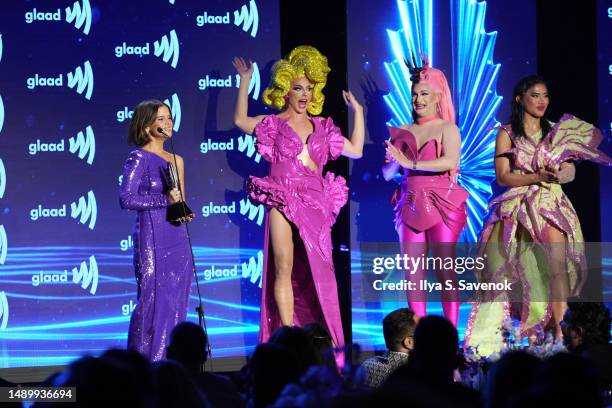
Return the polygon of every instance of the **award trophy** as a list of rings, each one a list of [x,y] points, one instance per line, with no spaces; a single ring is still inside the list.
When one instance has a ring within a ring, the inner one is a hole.
[[[176,202],[169,205],[167,209],[167,221],[174,223],[182,223],[190,221],[193,215],[193,211],[189,208],[185,201]],[[168,165],[168,172],[170,189],[180,189],[180,184],[177,170],[173,163],[169,162]]]

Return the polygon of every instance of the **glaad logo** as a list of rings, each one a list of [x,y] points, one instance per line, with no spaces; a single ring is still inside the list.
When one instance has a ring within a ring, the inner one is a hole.
[[[173,131],[178,132],[181,122],[181,118],[182,114],[180,101],[177,94],[175,92],[171,97],[171,99],[165,99],[164,102],[169,106],[172,113],[173,119]]]
[[[95,295],[97,289],[98,283],[98,268],[95,256],[89,256],[89,267],[85,261],[81,262],[79,269],[76,267],[72,269],[72,281],[77,284],[80,283],[82,288],[87,290],[89,288],[90,294]]]
[[[87,164],[92,165],[94,160],[96,147],[94,134],[91,126],[87,126],[85,130],[85,134],[81,131],[77,134],[76,139],[72,136],[69,140],[69,151],[74,154],[77,154],[80,159],[84,159],[87,154]]]
[[[65,10],[66,14],[66,22],[70,24],[74,21],[74,27],[80,30],[82,26],[84,34],[88,35],[90,31],[92,19],[92,13],[90,4],[88,0],[81,0],[81,4],[76,0],[71,8],[67,6]]]
[[[37,274],[32,275],[31,282],[32,280],[32,286],[37,287],[41,285],[58,284],[66,283],[67,285],[68,279],[68,271],[64,269],[64,272],[49,272],[45,273],[41,271]]]
[[[82,69],[79,65],[74,72],[67,73],[67,86],[72,89],[76,87],[76,92],[82,95],[85,91],[85,98],[90,100],[93,92],[94,82],[93,72],[89,61],[85,61]],[[53,76],[49,77],[42,76],[37,73],[32,77],[27,78],[26,83],[27,88],[31,90],[35,89],[37,87],[60,87],[64,86],[64,79],[63,74],[60,74],[56,77]]]
[[[127,316],[131,314],[134,310],[136,306],[136,305],[132,299],[131,298],[128,304],[123,304],[121,308],[123,317],[124,316]]]
[[[4,165],[2,159],[0,159],[0,199],[3,198],[5,192],[6,186],[6,173]]]
[[[259,250],[257,254],[257,258],[251,256],[248,262],[243,262],[241,266],[242,276],[243,279],[249,279],[251,283],[256,285],[261,288],[262,286],[263,260],[263,251]]]
[[[4,122],[4,106],[3,101],[1,95],[0,98],[0,132],[2,131]]]
[[[6,233],[6,231],[3,225],[0,225],[0,264],[4,264],[5,263],[8,249],[8,241]]]
[[[173,61],[169,64],[174,68],[178,67],[177,66],[179,57],[179,43],[177,35],[174,29],[169,33],[169,40],[167,35],[164,35],[160,40],[154,42],[154,56],[162,58],[164,62],[169,63],[170,59]]]
[[[96,199],[94,193],[90,190],[87,194],[87,199],[83,196],[79,198],[78,203],[76,202],[71,203],[71,217],[75,219],[79,218],[79,223],[84,224],[88,223],[89,230],[94,230],[97,218],[97,206]]]
[[[246,4],[241,7],[240,13],[238,10],[234,11],[234,24],[238,26],[242,25],[242,30],[247,33],[251,28],[251,37],[255,38],[257,34],[259,17],[258,19],[258,11],[256,3],[254,0],[251,0],[248,7]]]
[[[200,150],[202,154],[206,154],[210,151],[234,151],[234,139],[232,138],[225,142],[213,142],[210,138],[204,142],[200,144]]]
[[[261,226],[265,215],[265,211],[264,206],[260,204],[256,206],[251,203],[249,199],[241,199],[240,202],[240,214],[245,216],[248,212],[248,218],[252,221],[256,220],[257,225]]]
[[[220,278],[224,278],[237,277],[238,275],[238,266],[236,265],[232,268],[218,268],[213,265],[211,268],[204,270],[204,280],[208,281],[214,279]]]
[[[131,234],[127,239],[124,239],[120,241],[120,249],[122,252],[126,252],[129,249],[133,247],[133,242]]]
[[[2,330],[6,329],[8,323],[9,315],[9,306],[7,297],[4,291],[0,291],[0,330]]]
[[[87,59],[84,64],[83,69],[79,66],[75,69],[74,73],[67,73],[68,84],[67,84],[69,88],[73,88],[76,86],[76,92],[82,95],[86,88],[87,90],[85,97],[88,100],[90,100],[93,92],[94,82],[93,72],[90,63]],[[60,77],[61,80],[61,74]]]
[[[81,2],[77,1],[74,2],[72,8],[68,7],[65,8],[65,21],[70,24],[74,23],[74,27],[79,30],[82,28],[84,34],[88,35],[90,31],[92,19],[92,14],[89,0],[81,0]],[[25,21],[27,24],[31,24],[36,21],[61,21],[61,9],[57,9],[53,11],[39,11],[35,8],[25,13]]]
[[[231,214],[236,213],[236,203],[234,202],[228,205],[215,205],[211,202],[202,207],[202,213],[203,217],[207,217],[211,215],[218,214]]]
[[[133,114],[133,111],[131,110],[126,106],[121,110],[117,111],[116,115],[117,119],[117,122],[122,123],[127,120],[132,118]]]
[[[233,24],[238,27],[242,26],[242,30],[245,32],[251,31],[251,37],[255,38],[257,34],[259,21],[257,5],[255,1],[251,0],[248,4],[243,5],[240,10],[236,10],[233,12],[234,18]],[[206,10],[203,14],[196,17],[196,24],[198,27],[202,27],[206,24],[207,25],[221,24],[226,25],[230,24],[230,13],[229,11],[222,15],[210,15]]]
[[[245,152],[246,156],[251,158],[254,154],[254,162],[259,163],[261,159],[260,153],[256,153],[256,146],[255,144],[256,138],[249,134],[246,133],[238,138],[238,150],[241,152]]]
[[[212,78],[207,74],[206,76],[198,80],[198,88],[203,91],[209,88],[228,88],[234,86],[239,88],[240,82],[240,77],[237,73],[234,77],[235,81],[232,80],[232,75],[228,75],[227,77],[216,78]],[[255,61],[253,64],[254,71],[251,79],[249,83],[249,88],[248,92],[254,100],[257,100],[259,96],[261,84],[260,74],[257,63]]]

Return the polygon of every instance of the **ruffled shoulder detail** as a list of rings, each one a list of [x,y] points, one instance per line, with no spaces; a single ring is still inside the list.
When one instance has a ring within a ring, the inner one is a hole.
[[[557,166],[564,162],[572,160],[588,160],[607,165],[612,165],[612,159],[603,152],[598,149],[602,139],[601,132],[595,126],[577,118],[569,114],[564,114],[560,120],[554,125],[552,129],[546,137],[546,144],[548,144],[547,154],[550,156],[547,158],[551,165]]]
[[[324,119],[322,118],[320,119],[322,127],[326,134],[326,139],[329,145],[329,155],[332,160],[338,158],[341,154],[344,148],[344,137],[341,132],[339,128],[334,124],[332,119],[333,118],[329,117]]]
[[[259,154],[266,160],[273,163],[277,163],[296,156],[301,152],[303,145],[299,139],[293,133],[286,120],[280,118],[275,115],[268,115],[259,123],[255,127],[254,131],[256,138],[256,147]]]

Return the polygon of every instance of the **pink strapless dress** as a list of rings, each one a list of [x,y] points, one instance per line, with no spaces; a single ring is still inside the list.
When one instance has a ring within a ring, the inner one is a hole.
[[[401,184],[392,197],[391,202],[394,207],[396,216],[395,221],[397,230],[403,224],[408,226],[417,231],[424,231],[442,222],[458,236],[466,222],[465,203],[469,197],[469,193],[462,187],[455,182],[455,172],[442,172],[438,173],[415,171],[410,170],[404,176]],[[435,160],[441,156],[442,146],[437,140],[431,139],[418,149],[415,137],[410,131],[401,128],[389,127],[393,143],[409,160],[426,161]]]
[[[250,177],[247,184],[247,190],[251,200],[279,210],[297,229],[302,242],[294,242],[294,261],[292,273],[292,283],[294,295],[294,324],[300,326],[313,322],[320,322],[326,326],[335,344],[340,347],[344,345],[344,340],[332,254],[331,229],[341,208],[347,202],[348,190],[345,179],[329,172],[323,175],[322,170],[327,161],[335,159],[342,153],[345,138],[330,118],[312,117],[314,131],[307,139],[306,146],[311,159],[317,166],[316,172],[305,166],[297,157],[302,152],[304,145],[300,138],[284,119],[271,114],[255,127],[256,147],[263,158],[271,163],[269,176],[261,178]],[[259,342],[266,342],[273,331],[282,325],[274,297],[275,267],[269,233],[269,222],[265,222],[264,263]]]

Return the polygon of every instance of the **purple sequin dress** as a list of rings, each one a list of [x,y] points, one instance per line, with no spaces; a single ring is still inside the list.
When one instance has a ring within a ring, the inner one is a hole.
[[[131,317],[128,336],[128,348],[139,351],[153,362],[164,358],[167,340],[175,325],[185,320],[192,276],[191,257],[185,225],[174,225],[166,221],[166,209],[168,202],[166,194],[168,190],[167,175],[168,162],[158,155],[144,150],[132,151],[125,164],[120,194],[121,208],[137,211],[137,220],[134,235],[134,265],[138,291],[138,302]]]
[[[349,197],[345,179],[329,172],[323,175],[322,170],[327,161],[335,159],[342,153],[345,138],[330,118],[315,117],[311,119],[314,128],[305,145],[285,119],[270,114],[255,126],[258,153],[271,163],[269,176],[261,178],[250,177],[247,187],[250,198],[255,201],[277,209],[296,227],[301,239],[295,241],[292,280],[294,299],[294,324],[299,326],[318,321],[326,326],[336,346],[344,346],[344,340],[332,254],[331,229],[338,213]],[[274,296],[275,265],[270,243],[268,222],[266,222],[262,298],[259,341],[266,342],[273,331],[282,325]],[[318,169],[314,171],[304,165],[297,157],[305,149]]]

